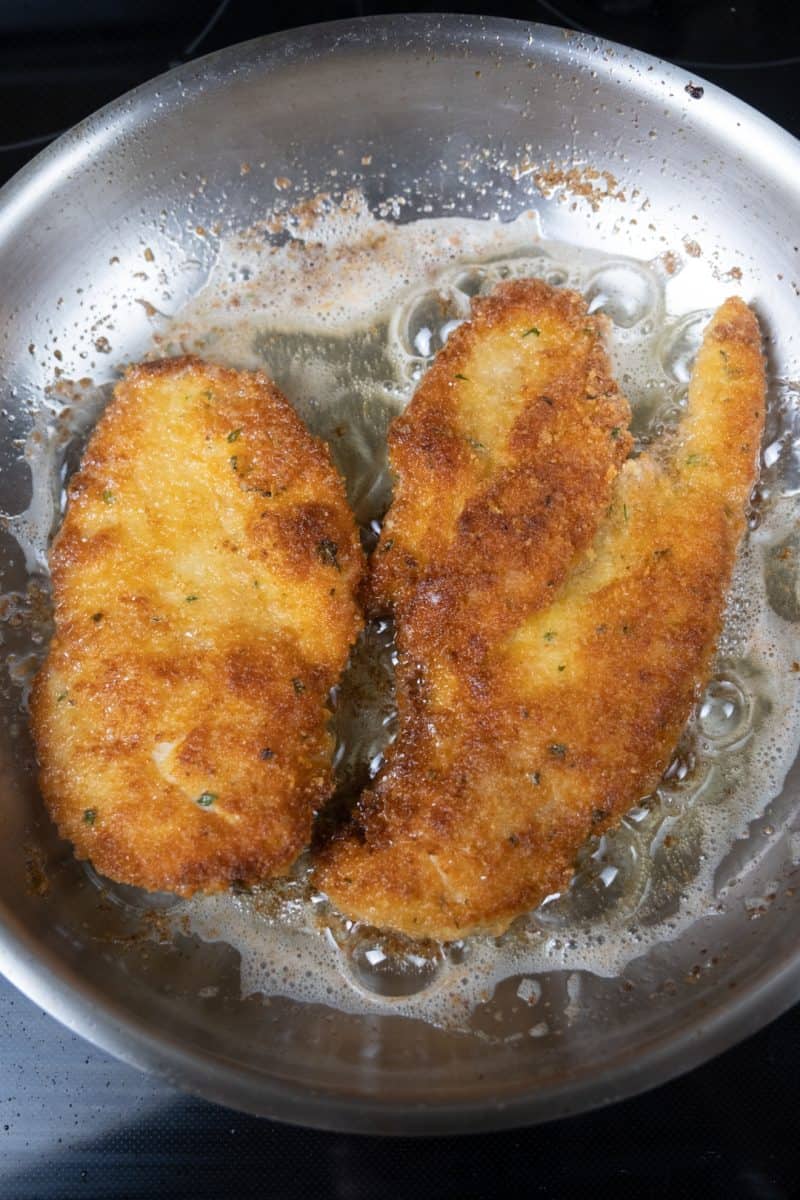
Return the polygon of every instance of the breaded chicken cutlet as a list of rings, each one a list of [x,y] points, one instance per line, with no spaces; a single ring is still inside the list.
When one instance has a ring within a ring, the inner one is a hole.
[[[321,853],[316,881],[346,916],[418,937],[452,940],[477,931],[503,932],[513,919],[569,883],[578,849],[591,832],[601,833],[658,783],[710,666],[756,466],[764,418],[764,368],[757,319],[740,299],[729,299],[712,318],[694,366],[686,412],[678,428],[640,457],[626,461],[613,482],[609,506],[598,489],[591,515],[597,527],[592,542],[555,544],[544,525],[535,554],[547,560],[556,588],[532,589],[514,610],[513,627],[462,604],[465,623],[449,628],[443,656],[437,634],[426,644],[428,624],[416,615],[437,596],[455,594],[468,585],[437,535],[418,570],[413,548],[407,585],[376,571],[377,588],[393,602],[400,648],[399,729],[382,774],[357,807],[351,826]],[[414,547],[419,525],[403,513],[409,459],[423,458],[431,441],[424,381],[392,443],[392,463],[398,474],[398,506],[389,515],[385,536]],[[432,370],[474,378],[489,324],[478,338],[449,343]],[[489,377],[465,398],[473,438],[485,443],[497,429]],[[481,507],[479,488],[465,499],[441,499],[455,529],[467,504]],[[564,453],[580,450],[586,434],[579,425],[566,426]],[[460,387],[446,416],[449,428],[463,428]],[[484,570],[493,572],[495,541],[484,542]],[[535,348],[542,355],[549,349],[543,317]],[[417,510],[438,504],[434,491],[416,499]],[[605,432],[612,444],[627,436],[615,426]],[[497,298],[496,321],[503,323],[503,292]],[[531,460],[548,456],[540,443]],[[509,445],[517,425],[504,434]]]
[[[62,835],[103,874],[123,883],[185,895],[283,874],[308,841],[313,813],[330,791],[332,746],[326,704],[362,622],[354,596],[362,575],[362,555],[354,522],[327,448],[309,434],[278,389],[261,373],[236,372],[184,357],[130,368],[94,432],[69,491],[68,510],[51,551],[56,633],[35,683],[31,707],[44,799]]]

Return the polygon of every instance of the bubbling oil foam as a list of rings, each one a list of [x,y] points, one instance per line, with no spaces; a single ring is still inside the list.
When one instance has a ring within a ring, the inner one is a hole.
[[[797,396],[785,386],[772,402],[761,493],[736,569],[715,671],[657,792],[638,801],[613,832],[586,841],[570,889],[548,898],[500,939],[476,937],[452,945],[418,944],[343,920],[315,890],[307,857],[300,860],[290,878],[263,889],[158,905],[178,932],[226,942],[240,951],[242,992],[286,996],[355,1013],[392,1012],[450,1027],[469,1027],[470,1014],[509,976],[523,975],[524,1002],[534,1006],[540,993],[536,975],[557,969],[615,976],[628,962],[717,909],[726,892],[719,866],[780,788],[800,742],[797,677],[786,669],[797,651],[798,569],[780,551],[792,536],[800,454]],[[470,298],[509,277],[535,276],[583,291],[592,310],[606,312],[614,328],[610,347],[615,370],[631,402],[639,449],[681,418],[693,358],[710,311],[670,312],[670,282],[676,263],[646,263],[545,240],[533,211],[510,223],[445,218],[395,224],[374,218],[359,197],[351,196],[339,208],[322,202],[313,212],[259,224],[221,243],[208,282],[177,316],[157,329],[157,353],[193,352],[240,367],[263,367],[286,392],[311,428],[330,442],[367,544],[373,544],[391,495],[384,445],[390,420],[404,407],[435,353],[469,312]],[[392,629],[383,624],[369,627],[353,654],[350,668],[333,698],[339,800],[346,803],[377,771],[394,732]],[[91,405],[43,415],[27,450],[34,477],[34,499],[28,512],[8,521],[34,572],[44,572],[47,541],[63,500],[63,475],[95,411]],[[111,884],[118,903],[140,909],[143,899]],[[541,1021],[532,1020],[531,1037],[547,1032]]]

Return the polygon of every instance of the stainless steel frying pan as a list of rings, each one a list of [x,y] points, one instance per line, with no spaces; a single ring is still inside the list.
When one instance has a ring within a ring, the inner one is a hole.
[[[767,332],[772,376],[789,381],[800,376],[798,341],[800,147],[788,134],[727,94],[655,59],[588,37],[507,21],[419,15],[315,26],[238,46],[179,69],[133,92],[63,136],[0,193],[0,508],[11,517],[29,504],[32,476],[20,449],[59,378],[107,384],[119,364],[146,351],[153,330],[134,277],[151,245],[167,274],[159,285],[173,307],[198,286],[208,265],[198,231],[244,227],[274,201],[274,178],[290,179],[290,199],[361,181],[372,206],[404,190],[410,200],[401,219],[423,211],[491,217],[538,205],[552,237],[647,258],[690,242],[700,247],[709,271],[742,270],[741,291],[755,303]],[[795,887],[800,766],[739,853],[739,880],[720,910],[703,918],[683,937],[630,964],[623,979],[584,979],[580,1010],[566,1004],[566,980],[557,972],[542,980],[548,1035],[515,1043],[442,1030],[391,1015],[359,1017],[283,1000],[241,999],[237,956],[227,945],[153,939],[131,906],[115,905],[94,886],[50,827],[37,798],[19,689],[4,672],[1,705],[0,965],[9,978],[62,1022],[118,1056],[213,1099],[261,1114],[327,1128],[405,1133],[498,1128],[572,1113],[650,1087],[718,1052],[780,1013],[800,992],[800,889]],[[502,168],[526,159],[538,164],[578,162],[612,172],[618,196],[593,204],[559,187],[547,201],[537,192],[533,173]],[[20,602],[6,601],[2,610],[5,665],[18,674],[26,630]],[[24,592],[27,568],[14,537],[0,529],[2,591]],[[513,981],[497,990],[498,1012],[515,990]],[[766,895],[761,909],[744,901]]]

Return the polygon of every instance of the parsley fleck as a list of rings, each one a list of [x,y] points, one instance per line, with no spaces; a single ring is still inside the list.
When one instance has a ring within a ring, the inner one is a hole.
[[[216,799],[218,798],[216,794],[205,790],[197,799],[196,803],[202,807],[211,807]]]
[[[629,521],[628,520],[628,509],[627,505],[623,502],[623,517],[625,522]]]
[[[698,465],[703,462],[703,458],[702,454],[697,453],[693,453],[687,456],[686,463],[689,466]]]
[[[558,672],[563,672],[565,669],[565,664],[559,664],[557,670],[558,668]]]
[[[232,443],[238,440],[241,435],[242,429],[234,429],[228,433],[227,438],[227,443]]]
[[[202,394],[207,401],[212,401],[214,398],[214,393],[210,390],[205,390]]]
[[[487,448],[483,443],[471,437],[467,437],[467,442],[474,451],[479,452],[485,452]]]
[[[529,329],[524,333],[522,335],[523,339],[531,335],[540,336],[540,330],[534,326]]]
[[[545,395],[541,395],[540,399],[549,406],[552,407],[553,405],[553,399]]]
[[[292,685],[295,692],[298,695],[302,694],[305,690],[305,685],[302,680],[297,677],[292,678]]]
[[[620,427],[613,427],[610,432],[610,437],[614,440],[618,440],[620,433]]]
[[[264,761],[266,761],[274,757],[274,751],[267,747],[265,747],[260,751],[259,758]]]
[[[454,377],[456,380],[469,381],[468,377],[460,373],[456,373]]]
[[[566,755],[567,747],[565,743],[554,743],[549,746],[549,752],[556,757],[562,758]]]
[[[199,598],[197,594],[190,594],[185,597],[187,603],[196,602]]]
[[[67,699],[68,695],[68,691],[63,691],[57,695],[56,700],[57,703],[60,703]]]
[[[232,456],[229,461],[233,471],[238,471],[238,456]]]
[[[338,570],[342,570],[337,558],[338,552],[338,544],[328,538],[324,538],[317,544],[317,553],[319,558],[324,565],[335,567]]]
[[[543,639],[549,643],[555,640],[556,636],[555,631],[549,630],[543,634]]]
[[[102,494],[102,499],[105,504],[109,505],[115,503],[115,497],[113,492],[109,489],[105,489]]]
[[[94,808],[88,808],[84,810],[83,817],[83,822],[91,826],[95,824],[97,814],[97,810]]]
[[[385,554],[389,552],[392,548],[394,543],[393,539],[389,539],[383,544],[381,552]]]

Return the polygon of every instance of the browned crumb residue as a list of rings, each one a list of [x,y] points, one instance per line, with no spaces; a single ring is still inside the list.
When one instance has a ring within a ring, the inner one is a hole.
[[[552,161],[545,167],[537,166],[529,162],[521,164],[517,174],[531,174],[536,187],[544,197],[548,198],[560,189],[563,189],[561,198],[566,199],[567,195],[587,200],[593,211],[597,211],[604,200],[612,199],[625,202],[626,196],[615,176],[610,171],[598,169],[587,165],[559,165]]]
[[[702,255],[702,248],[696,241],[689,239],[684,239],[683,244],[687,254],[691,257],[698,258]]]

